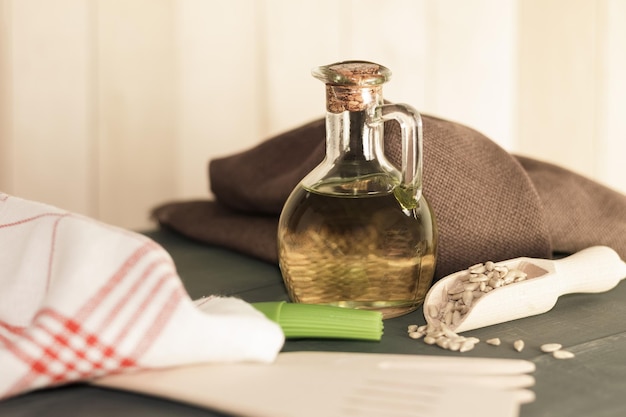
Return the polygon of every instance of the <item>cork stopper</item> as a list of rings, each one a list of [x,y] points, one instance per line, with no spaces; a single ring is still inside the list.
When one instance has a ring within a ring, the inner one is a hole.
[[[327,111],[334,113],[339,113],[345,111],[363,111],[380,99],[382,94],[382,84],[389,80],[392,72],[387,68],[381,65],[365,61],[345,61],[315,68],[312,72],[313,76],[326,84],[327,100]]]

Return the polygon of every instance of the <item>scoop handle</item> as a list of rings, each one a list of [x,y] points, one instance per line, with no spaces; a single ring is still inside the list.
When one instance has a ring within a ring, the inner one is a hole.
[[[626,278],[626,264],[614,250],[606,246],[593,246],[580,251],[563,259],[555,261],[556,271],[559,277],[560,295],[572,293],[597,293],[607,291],[615,287],[622,279]]]

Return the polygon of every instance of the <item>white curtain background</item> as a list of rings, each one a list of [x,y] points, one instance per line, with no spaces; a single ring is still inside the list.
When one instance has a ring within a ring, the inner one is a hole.
[[[348,59],[367,59],[388,66],[395,74],[384,90],[387,99],[411,104],[422,112],[461,122],[483,132],[507,150],[561,165],[626,193],[626,1],[622,0],[210,0],[0,0],[0,191],[53,204],[127,228],[142,229],[153,227],[148,215],[151,208],[168,200],[209,197],[208,160],[247,149],[268,137],[324,115],[324,87],[309,74],[312,67]]]

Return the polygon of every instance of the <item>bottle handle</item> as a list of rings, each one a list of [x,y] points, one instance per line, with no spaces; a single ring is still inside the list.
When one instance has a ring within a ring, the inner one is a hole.
[[[405,104],[383,104],[378,107],[383,121],[396,120],[399,124],[401,129],[402,145],[401,186],[404,195],[411,198],[415,204],[420,200],[422,192],[423,128],[422,120],[421,116],[417,110],[410,106]]]

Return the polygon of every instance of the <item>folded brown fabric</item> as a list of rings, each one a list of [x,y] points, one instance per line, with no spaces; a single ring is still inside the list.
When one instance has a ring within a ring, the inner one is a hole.
[[[479,132],[457,123],[424,115],[424,194],[435,213],[439,230],[439,252],[435,279],[465,268],[472,264],[489,260],[497,261],[521,256],[550,257],[555,252],[571,253],[591,245],[602,244],[612,247],[626,259],[626,196],[567,170],[535,160],[511,155]],[[279,214],[286,199],[298,182],[324,158],[325,128],[324,120],[320,119],[269,139],[253,148],[231,156],[210,161],[209,176],[215,201],[175,201],[158,206],[152,213],[160,224],[196,240],[242,252],[270,262],[277,262],[276,233]],[[385,126],[385,150],[390,161],[398,164],[401,151],[398,125],[389,121]]]
[[[572,253],[589,246],[598,245],[606,245],[616,250],[622,259],[626,259],[626,196],[587,178],[558,166],[519,156],[519,160],[531,179],[542,201],[548,232],[555,250],[562,253]]]

